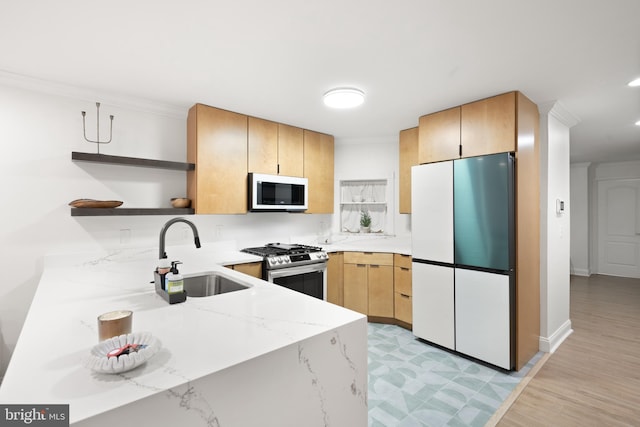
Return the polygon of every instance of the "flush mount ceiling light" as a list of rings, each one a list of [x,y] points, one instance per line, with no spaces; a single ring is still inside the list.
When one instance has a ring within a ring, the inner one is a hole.
[[[323,99],[326,106],[333,108],[342,109],[353,108],[361,105],[364,101],[364,92],[358,89],[354,88],[342,87],[344,88],[336,88],[329,91],[324,94]]]
[[[640,126],[640,120],[635,123],[636,126]]]
[[[636,79],[628,83],[628,86],[632,87],[636,87],[640,86],[640,78],[636,78]]]

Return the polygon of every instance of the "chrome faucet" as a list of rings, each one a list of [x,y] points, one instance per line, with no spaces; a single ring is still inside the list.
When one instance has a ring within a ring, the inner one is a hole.
[[[198,231],[196,227],[192,222],[181,217],[177,217],[170,220],[165,223],[160,232],[159,241],[159,258],[167,258],[167,255],[165,251],[165,239],[166,233],[169,227],[174,224],[178,222],[182,222],[190,226],[193,232],[194,236],[194,242],[197,249],[201,247]]]

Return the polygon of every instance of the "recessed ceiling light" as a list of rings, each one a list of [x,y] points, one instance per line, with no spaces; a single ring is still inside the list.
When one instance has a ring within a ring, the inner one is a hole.
[[[640,86],[640,78],[636,78],[636,79],[628,83],[628,86],[632,87],[636,87]]]
[[[358,89],[354,88],[342,87],[344,88],[335,88],[325,93],[323,99],[326,106],[333,108],[343,109],[356,107],[360,105],[364,102],[364,92]]]
[[[640,126],[640,120],[636,122],[635,125]]]

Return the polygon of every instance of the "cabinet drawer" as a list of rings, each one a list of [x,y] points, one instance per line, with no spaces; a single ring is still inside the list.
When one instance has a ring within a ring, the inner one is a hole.
[[[344,252],[344,262],[351,264],[363,264],[386,265],[393,266],[393,254],[389,253],[360,252],[359,252]]]
[[[412,270],[402,267],[394,267],[394,288],[395,292],[402,293],[408,295],[412,295]]]
[[[412,257],[409,255],[398,254],[394,254],[394,266],[397,267],[411,268],[412,261]]]
[[[407,323],[412,324],[412,297],[408,295],[403,294],[396,292],[394,300],[395,318],[399,320]]]

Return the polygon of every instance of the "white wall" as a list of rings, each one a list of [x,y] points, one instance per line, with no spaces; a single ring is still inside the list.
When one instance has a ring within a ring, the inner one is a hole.
[[[131,247],[157,247],[159,230],[170,216],[71,217],[68,202],[80,198],[124,201],[123,207],[170,207],[170,197],[184,196],[186,191],[186,172],[87,163],[71,161],[71,151],[96,152],[96,145],[85,142],[82,135],[82,110],[87,111],[87,134],[95,139],[95,100],[101,101],[101,136],[105,139],[109,114],[115,115],[113,142],[101,148],[101,153],[166,160],[186,161],[186,114],[188,108],[165,106],[140,100],[119,99],[108,94],[99,94],[0,74],[0,142],[2,149],[0,160],[2,227],[0,231],[0,255],[5,273],[0,296],[0,378],[4,372],[17,340],[43,268],[43,257],[48,253],[74,252]],[[278,213],[253,213],[245,215],[200,215],[188,217],[198,226],[204,246],[208,242],[230,241],[239,248],[304,237],[314,238],[322,223],[329,224],[333,216]],[[167,236],[168,254],[173,244],[189,244],[193,241],[189,227],[181,224],[171,228]]]
[[[334,232],[338,232],[340,221],[339,213],[341,208],[338,203],[339,187],[340,180],[366,179],[387,179],[389,197],[387,211],[391,228],[387,233],[399,236],[407,236],[410,232],[410,221],[411,215],[398,214],[399,196],[398,192],[399,156],[399,134],[393,137],[361,139],[337,140],[335,150],[335,167],[334,172],[336,183],[336,202],[334,220]]]
[[[571,164],[570,173],[570,200],[571,214],[570,218],[571,224],[571,265],[570,270],[571,274],[583,276],[588,276],[591,274],[590,257],[591,240],[590,235],[590,198],[589,194],[591,186],[589,182],[589,171],[590,163],[579,163],[575,164]]]
[[[570,147],[570,128],[577,122],[563,107],[559,102],[539,106],[541,117],[541,148],[540,152],[541,160],[541,285],[540,293],[541,301],[541,325],[540,349],[544,351],[553,351],[571,332],[569,288],[570,278],[570,219],[572,208],[570,201],[570,165],[569,161]],[[556,200],[565,201],[565,212],[560,214],[556,212]]]

